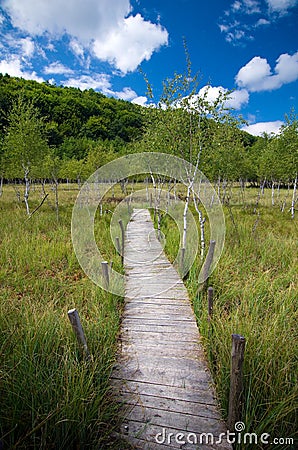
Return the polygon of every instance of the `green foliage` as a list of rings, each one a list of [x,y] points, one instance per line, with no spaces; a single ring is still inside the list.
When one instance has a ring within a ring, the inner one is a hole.
[[[64,191],[60,187],[60,221],[57,225],[54,211],[46,203],[31,219],[25,222],[22,212],[14,200],[13,188],[5,186],[5,195],[1,198],[0,211],[0,355],[1,359],[0,386],[1,407],[0,412],[0,446],[4,448],[33,449],[97,449],[118,448],[110,435],[117,420],[117,405],[111,393],[109,378],[115,357],[122,305],[122,299],[106,293],[91,282],[82,272],[72,248],[70,234],[71,209],[77,193],[76,189]],[[113,260],[117,271],[122,263],[110,241],[109,229],[110,215],[97,218],[96,237],[108,260]],[[85,333],[89,349],[94,358],[90,363],[84,361],[67,316],[67,311],[74,307],[78,310]],[[37,190],[32,195],[32,202],[39,204],[39,194]],[[49,202],[54,202],[53,193],[49,194]]]
[[[297,401],[298,397],[297,382],[297,341],[294,337],[297,326],[297,293],[295,288],[298,282],[297,269],[298,260],[296,240],[297,230],[297,222],[292,221],[288,215],[281,216],[278,208],[272,208],[271,204],[270,191],[266,190],[259,207],[259,218],[253,213],[257,192],[256,188],[247,190],[245,204],[239,205],[238,188],[231,191],[230,207],[233,212],[233,218],[226,207],[226,239],[224,251],[219,262],[208,283],[214,288],[214,301],[212,321],[208,321],[208,308],[206,291],[198,291],[198,274],[202,263],[198,255],[189,275],[186,283],[197,317],[198,324],[209,360],[221,406],[226,416],[228,411],[229,384],[231,356],[231,337],[232,333],[241,334],[246,338],[246,347],[244,365],[244,402],[243,419],[248,433],[255,433],[259,436],[263,433],[268,433],[272,437],[288,437],[297,438],[297,431],[293,425],[297,419]],[[167,244],[165,248],[171,260],[175,259],[179,242],[178,230],[173,224],[171,218],[163,216],[162,231],[166,234]],[[243,450],[254,450],[257,446],[248,444],[234,447]],[[293,448],[280,445],[278,449]]]
[[[39,116],[39,112],[33,104],[26,102],[21,94],[13,104],[8,117],[8,123],[4,140],[4,156],[6,167],[6,175],[12,178],[19,178],[23,177],[25,172],[36,177],[41,176],[39,169],[42,161],[48,151],[48,147],[47,142],[43,134],[43,123]]]
[[[84,91],[74,88],[52,86],[47,83],[40,83],[0,74],[0,134],[7,125],[7,117],[14,101],[21,91],[25,102],[31,103],[36,107],[46,123],[47,135],[50,146],[59,146],[68,138],[90,138],[94,140],[101,139],[113,140],[119,137],[124,143],[140,137],[143,124],[139,106],[131,103],[106,97],[102,94],[92,90]],[[82,155],[75,155],[78,159]]]

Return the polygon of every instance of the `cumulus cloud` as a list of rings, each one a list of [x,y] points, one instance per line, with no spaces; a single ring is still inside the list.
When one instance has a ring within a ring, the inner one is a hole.
[[[86,90],[91,89],[98,90],[104,93],[108,93],[111,92],[111,85],[110,78],[107,74],[101,73],[103,74],[98,74],[92,77],[88,75],[83,75],[79,77],[73,77],[66,80],[62,82],[64,86],[74,87],[78,88],[82,90]]]
[[[251,59],[246,65],[241,68],[235,78],[236,82],[238,86],[252,92],[265,91],[279,89],[282,85],[298,80],[298,52],[292,55],[286,54],[280,55],[276,62],[275,68],[273,73],[267,60],[258,56]]]
[[[131,102],[138,105],[143,106],[147,106],[147,104],[148,100],[146,96],[139,96],[135,98],[131,101]]]
[[[35,45],[33,40],[29,37],[21,39],[20,43],[22,48],[22,51],[23,55],[29,58],[34,54],[35,49]]]
[[[261,136],[265,133],[270,135],[271,134],[279,134],[281,126],[284,124],[282,121],[273,121],[271,122],[261,122],[249,125],[242,127],[242,131],[243,130],[255,136]]]
[[[44,73],[47,74],[71,74],[74,72],[69,68],[68,68],[59,62],[58,61],[51,63],[51,64],[44,68]]]
[[[75,87],[81,90],[86,90],[91,89],[98,90],[104,94],[110,96],[120,99],[128,101],[132,100],[133,101],[138,98],[136,92],[129,87],[125,87],[122,91],[113,91],[109,75],[102,73],[92,76],[88,75],[84,75],[77,77],[72,77],[62,82],[64,86],[71,87]]]
[[[155,24],[145,20],[140,14],[133,16],[130,0],[69,0],[63,4],[63,12],[60,0],[38,0],[3,0],[3,6],[9,14],[13,25],[33,36],[42,35],[46,33],[51,35],[54,40],[60,38],[67,33],[71,38],[70,48],[77,56],[82,57],[84,53],[84,48],[92,49],[95,56],[100,59],[111,63],[124,73],[135,70],[142,61],[150,59],[153,53],[168,42],[168,33],[159,23]]]
[[[248,103],[249,99],[249,92],[245,89],[239,89],[241,90],[236,90],[230,93],[227,97],[225,101],[225,106],[232,109],[239,110]],[[204,97],[208,102],[213,103],[222,95],[228,94],[228,89],[221,86],[213,87],[208,85],[201,88],[199,92],[199,96]]]
[[[96,36],[97,33],[102,34],[107,32],[116,23],[124,17],[128,15],[131,10],[130,0],[69,0],[61,5],[61,0],[38,0],[3,0],[3,5],[10,15],[13,25],[33,35],[41,35],[46,31],[56,37],[57,34],[62,35],[66,32],[73,36],[77,37],[83,41],[88,41]]]
[[[125,87],[122,91],[114,92],[114,96],[115,96],[120,99],[124,100],[129,101],[137,97],[137,96],[136,92],[129,87]]]
[[[280,12],[284,13],[285,12],[289,9],[293,7],[298,3],[297,0],[266,0],[267,3],[270,10],[276,12]]]
[[[275,22],[290,11],[290,9],[298,4],[298,0],[267,0],[264,2],[260,0],[236,0],[231,3],[230,8],[224,12],[226,13],[220,20],[219,26],[220,30],[224,35],[226,41],[234,45],[245,45],[245,41],[250,41],[254,39],[254,35],[253,31],[257,28]]]
[[[100,59],[108,61],[114,64],[116,68],[120,69],[124,73],[135,70],[142,61],[150,59],[154,51],[162,45],[168,44],[168,33],[160,24],[156,25],[144,20],[140,14],[134,15],[122,20],[117,29],[113,29],[108,35],[100,39],[95,40],[93,48],[95,55]]]
[[[11,57],[0,61],[0,73],[7,74],[11,76],[16,77],[33,80],[40,82],[44,82],[44,79],[38,76],[37,75],[35,71],[27,71],[22,69],[22,64],[20,56],[16,55],[11,55]]]
[[[71,39],[69,46],[72,52],[79,58],[84,58],[84,47],[75,39]]]

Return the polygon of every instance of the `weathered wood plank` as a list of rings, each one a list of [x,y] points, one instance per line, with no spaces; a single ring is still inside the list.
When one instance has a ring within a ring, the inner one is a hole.
[[[232,448],[224,436],[220,437],[216,436],[213,437],[209,435],[189,432],[175,428],[169,427],[166,429],[150,424],[131,421],[129,423],[122,426],[122,436],[125,437],[129,433],[130,437],[128,438],[129,442],[133,444],[135,449],[146,450],[179,449],[183,448],[183,450],[231,450]]]
[[[182,434],[192,433],[192,439],[202,433],[212,433],[215,438],[226,431],[226,426],[221,419],[210,374],[207,368],[195,317],[185,287],[176,270],[168,261],[156,236],[148,210],[135,210],[127,229],[125,242],[124,261],[126,276],[125,306],[119,343],[120,352],[118,361],[113,370],[112,383],[119,401],[123,406],[123,421],[120,433],[134,448],[158,450],[164,448],[176,448],[209,450],[214,448],[218,449],[231,450],[231,446],[225,442],[213,444],[209,442],[185,442],[182,447],[179,438]],[[177,436],[179,441],[172,439],[164,441],[156,439],[157,434],[161,437],[163,432]]]
[[[138,404],[139,406],[147,408],[153,408],[157,409],[161,411],[168,411],[173,412],[180,413],[184,414],[186,410],[188,415],[197,415],[201,417],[214,418],[221,419],[220,415],[217,408],[217,405],[210,405],[206,403],[200,402],[188,402],[184,400],[171,399],[163,396],[158,396],[148,395],[136,393],[134,395],[130,392],[122,392],[119,398],[120,401],[133,406]]]
[[[173,386],[167,386],[154,384],[150,382],[139,382],[120,379],[113,379],[113,384],[119,392],[128,392],[132,394],[138,394],[158,396],[166,398],[180,400],[192,403],[201,403],[211,405],[216,405],[217,403],[212,391],[209,389],[209,385],[203,385],[200,389],[198,385],[195,389]]]

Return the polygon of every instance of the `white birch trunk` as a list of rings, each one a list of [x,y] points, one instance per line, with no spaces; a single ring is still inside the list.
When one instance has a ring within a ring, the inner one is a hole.
[[[297,184],[297,173],[296,175],[296,179],[295,177],[293,192],[291,204],[291,218],[294,219],[295,213],[295,205],[297,198],[296,200]]]
[[[182,245],[182,249],[186,249],[187,233],[187,215],[189,204],[191,188],[193,186],[189,185],[187,189],[187,193],[185,203],[183,215],[183,230]]]
[[[207,219],[203,218],[202,212],[198,207],[195,193],[193,191],[193,197],[195,208],[197,212],[199,217],[200,229],[201,250],[200,255],[201,259],[203,259],[205,251],[205,227],[204,229],[205,220]]]
[[[58,187],[58,182],[57,178],[54,178],[54,185],[55,199],[55,203],[56,217],[58,223],[59,221],[59,204]]]
[[[30,215],[30,210],[28,201],[29,197],[30,187],[29,173],[29,169],[28,167],[24,167],[24,175],[25,185],[24,200],[26,208],[27,215]]]
[[[3,192],[3,176],[1,176],[0,183],[0,198],[2,196]]]

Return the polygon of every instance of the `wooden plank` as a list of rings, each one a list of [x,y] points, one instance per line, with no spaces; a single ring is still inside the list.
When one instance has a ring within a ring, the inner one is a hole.
[[[160,396],[147,395],[143,394],[135,393],[133,396],[131,392],[122,392],[119,398],[120,401],[125,403],[125,404],[134,406],[137,405],[147,408],[153,408],[157,409],[161,411],[166,411],[180,413],[190,415],[197,415],[201,417],[214,418],[221,419],[220,415],[217,408],[217,405],[209,405],[206,401],[202,402],[190,402],[183,400],[171,399],[166,397]],[[202,409],[202,404],[204,406]]]
[[[232,450],[231,444],[227,443],[225,436],[220,437],[215,435],[213,438],[209,435],[197,432],[193,433],[178,429],[174,427],[168,427],[165,429],[149,423],[143,423],[130,421],[122,424],[122,436],[124,437],[129,433],[132,437],[127,437],[129,442],[133,444],[135,449],[140,449],[157,450],[170,448],[170,449],[197,450]],[[181,444],[181,441],[186,442],[185,444]]]
[[[157,385],[150,382],[140,382],[117,379],[113,379],[111,383],[116,387],[118,392],[123,393],[127,392],[133,395],[137,394],[151,396],[149,395],[184,401],[191,403],[201,403],[211,405],[218,405],[212,389],[211,390],[209,384],[186,389],[185,387]]]
[[[141,406],[137,405],[130,408],[126,414],[125,422],[128,423],[135,422],[143,424],[152,425],[160,432],[163,427],[167,429],[172,428],[186,432],[199,434],[210,433],[217,438],[222,433],[226,433],[226,428],[225,424],[217,419],[202,417],[195,415],[190,415],[167,411],[162,411],[158,409],[150,408],[144,408]]]
[[[137,352],[140,354],[146,354],[149,358],[153,354],[161,356],[188,357],[190,356],[195,357],[199,360],[204,360],[205,356],[202,349],[196,343],[192,343],[188,344],[186,349],[184,343],[176,344],[175,342],[172,346],[170,342],[166,345],[158,345],[155,343],[145,341],[139,342],[136,341],[133,343],[126,341],[121,341],[121,351],[125,354],[129,356]]]
[[[177,321],[171,324],[171,321],[165,320],[164,323],[159,323],[161,322],[151,324],[147,323],[140,323],[136,320],[130,320],[128,323],[125,319],[122,325],[124,330],[129,331],[138,331],[146,333],[149,332],[169,333],[182,332],[184,335],[189,334],[194,335],[194,324],[190,321],[183,322]]]

